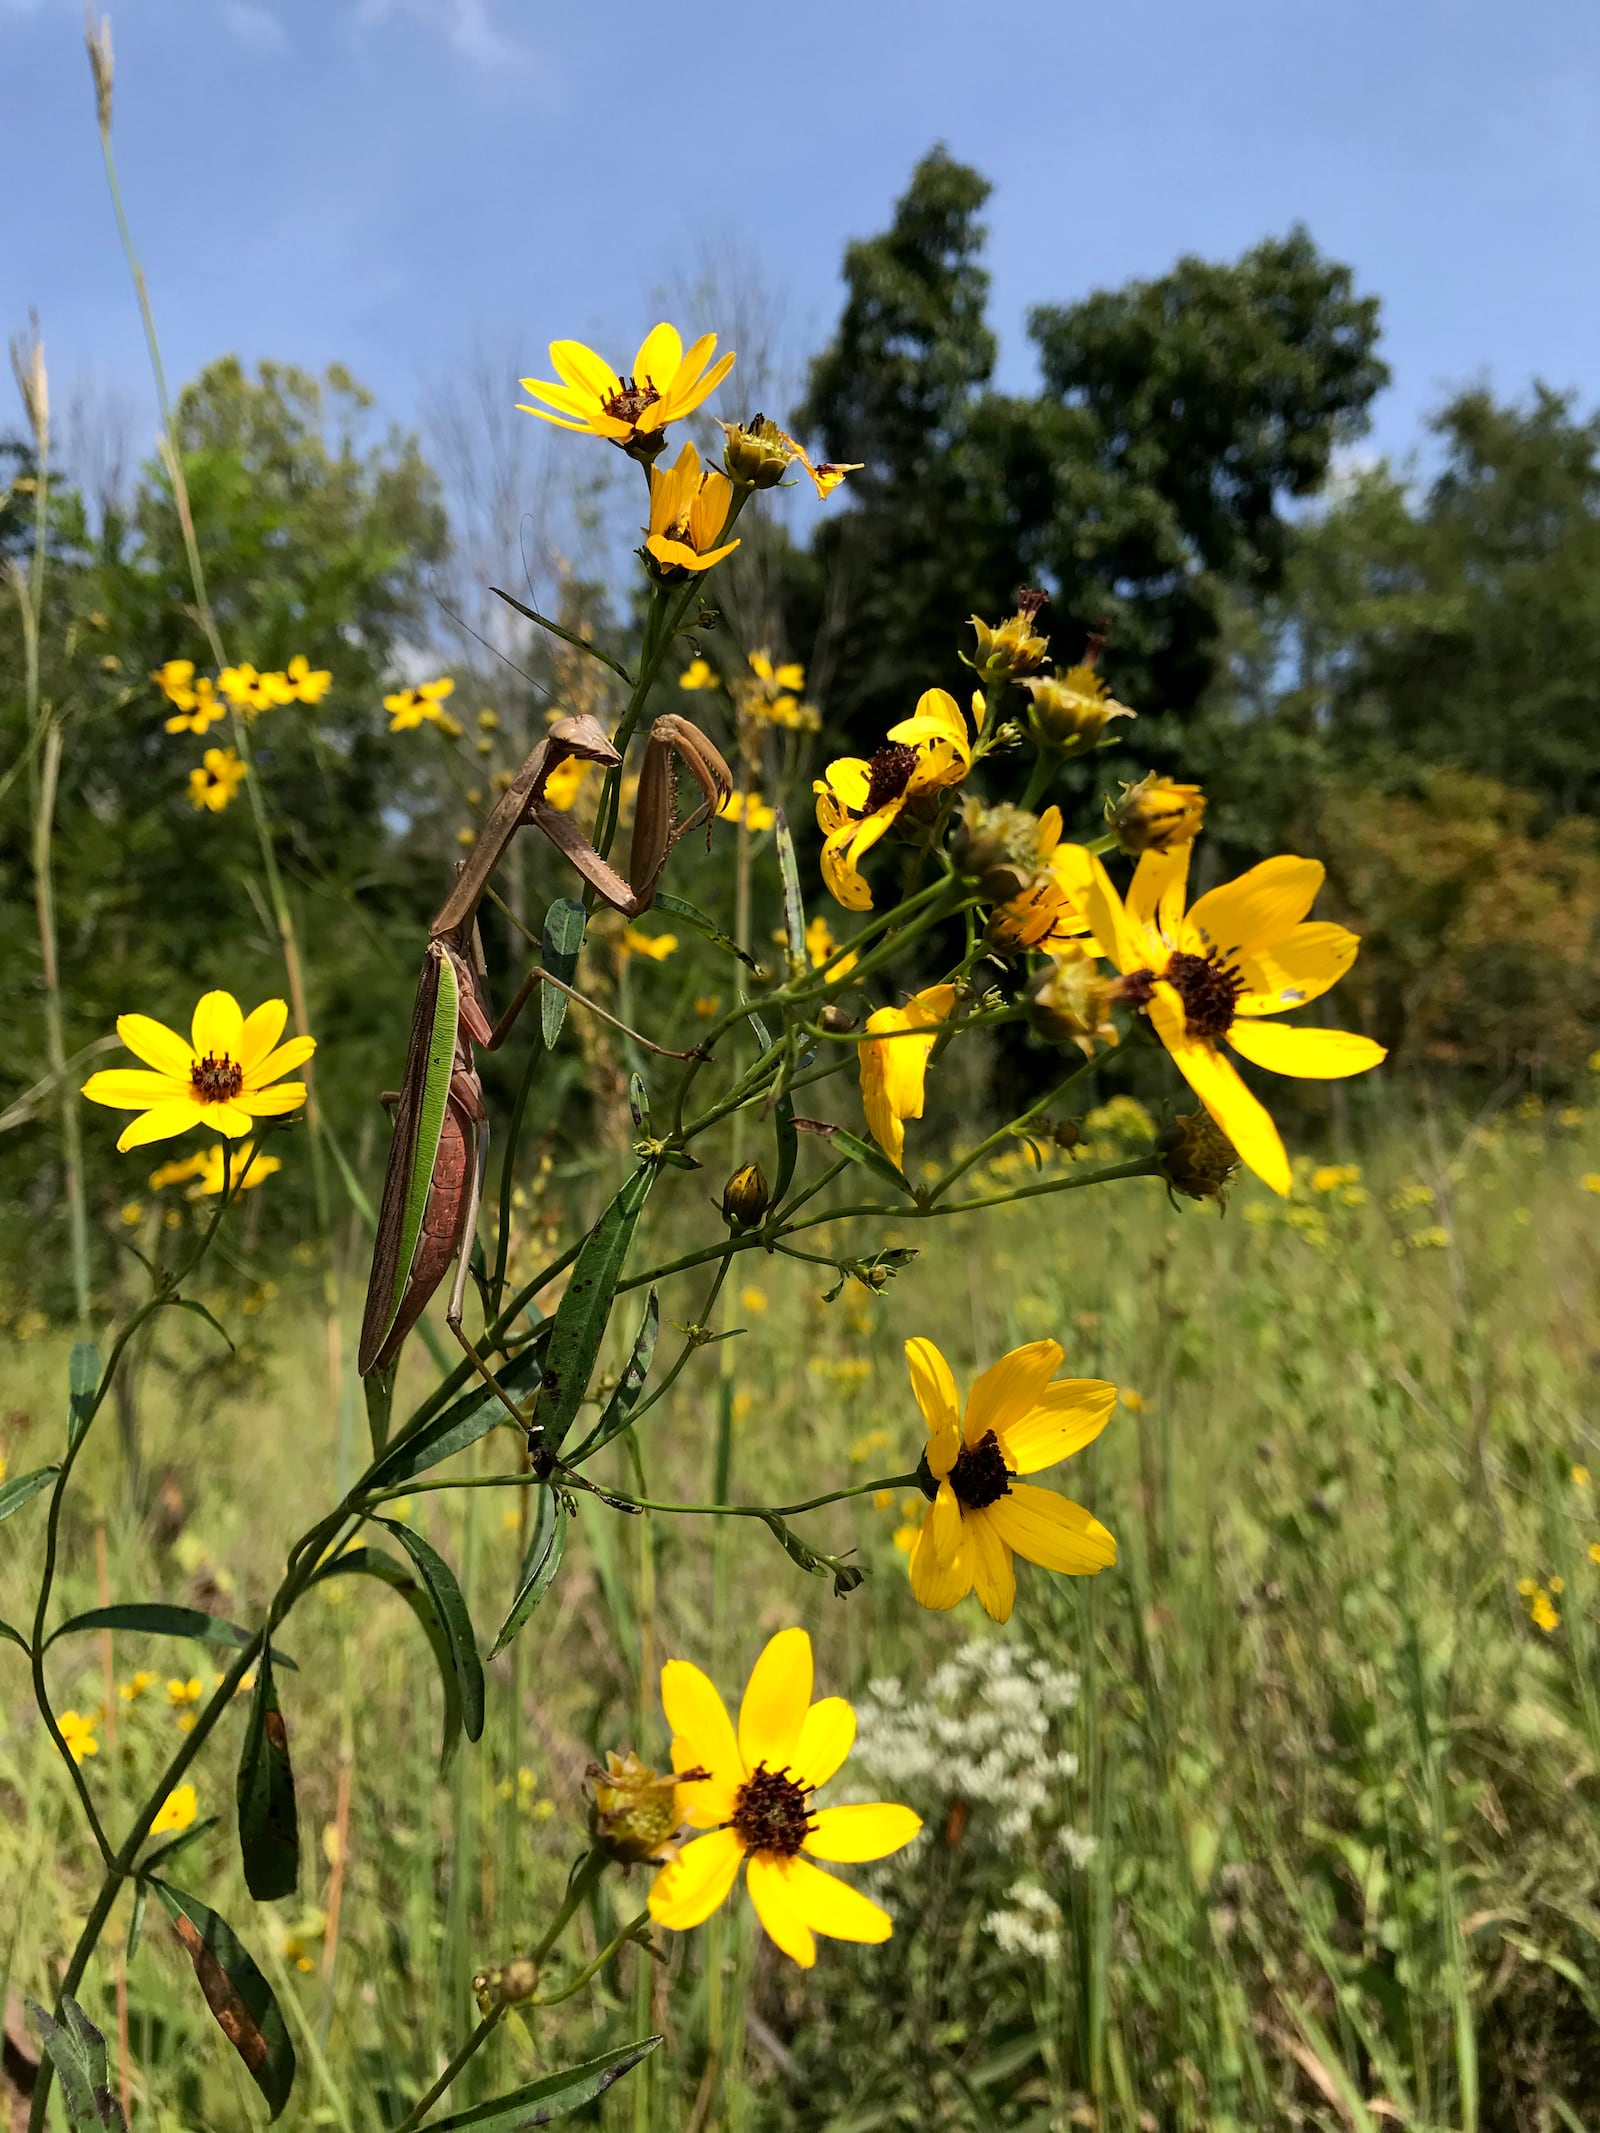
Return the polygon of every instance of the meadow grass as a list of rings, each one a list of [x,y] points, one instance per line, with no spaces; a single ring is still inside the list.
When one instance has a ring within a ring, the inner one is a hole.
[[[858,1551],[873,1575],[846,1600],[797,1570],[758,1523],[582,1512],[561,1580],[491,1676],[487,1732],[440,1776],[438,1679],[407,1612],[336,1580],[297,1609],[281,1641],[304,1846],[300,1900],[252,1906],[229,1833],[242,1707],[198,1765],[199,1812],[222,1820],[172,1872],[228,1916],[286,2002],[302,2073],[283,2125],[378,2133],[424,2088],[474,2019],[470,1978],[533,1940],[584,1845],[583,1769],[608,1746],[664,1752],[654,1678],[664,1656],[692,1653],[735,1695],[764,1636],[799,1620],[816,1640],[819,1690],[863,1703],[864,1753],[929,1819],[918,1849],[870,1876],[899,1922],[882,1950],[827,1944],[810,1974],[780,1960],[739,1903],[653,1964],[629,1951],[603,1974],[600,1995],[504,2028],[451,2094],[454,2108],[655,2027],[668,2044],[583,2121],[627,2129],[879,2128],[1593,2127],[1600,2088],[1600,1669],[1596,1663],[1600,1453],[1593,1407],[1600,1202],[1578,1185],[1597,1160],[1586,1121],[1533,1108],[1476,1128],[1435,1121],[1383,1136],[1351,1176],[1305,1174],[1288,1204],[1246,1180],[1223,1221],[1143,1180],[902,1237],[926,1251],[885,1293],[820,1302],[824,1271],[749,1253],[729,1282],[742,1339],[699,1355],[612,1463],[616,1485],[676,1499],[710,1495],[719,1401],[732,1400],[731,1496],[770,1502],[913,1467],[922,1441],[899,1343],[930,1332],[964,1379],[1018,1341],[1056,1335],[1073,1371],[1115,1379],[1126,1400],[1098,1445],[1058,1479],[1119,1535],[1117,1568],[1073,1584],[1021,1566],[1014,1622],[919,1611],[895,1540],[908,1506],[864,1497],[801,1521],[808,1540]],[[138,1512],[114,1428],[103,1429],[68,1508],[62,1611],[137,1592],[257,1620],[292,1539],[355,1467],[366,1429],[353,1400],[330,1412],[318,1297],[285,1287],[257,1308],[239,1360],[165,1320],[140,1366]],[[0,1975],[45,1999],[93,1886],[81,1819],[32,1706],[21,1656],[0,1650]],[[130,2047],[133,2124],[150,2132],[253,2124],[260,2104],[208,2017],[163,1917],[126,1958],[127,1905],[84,1993],[92,2018]],[[214,1668],[123,1635],[56,1647],[56,1706],[103,1713],[87,1775],[116,1826],[153,1777],[186,1710],[168,1690]],[[511,1597],[528,1508],[525,1492],[414,1493],[404,1513],[456,1566],[486,1649]],[[38,1332],[8,1364],[4,1450],[13,1473],[52,1456],[65,1413],[65,1345]],[[641,1875],[604,1884],[551,1973],[594,1953],[644,1901]],[[0,1616],[28,1616],[35,1554],[29,1507],[0,1533]],[[483,1474],[512,1470],[517,1448],[497,1434],[465,1456]],[[664,1293],[666,1319],[692,1315],[693,1277]]]

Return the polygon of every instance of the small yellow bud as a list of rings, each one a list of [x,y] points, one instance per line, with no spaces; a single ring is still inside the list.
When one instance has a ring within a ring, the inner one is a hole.
[[[1151,773],[1134,784],[1124,783],[1119,799],[1106,802],[1105,817],[1121,851],[1134,857],[1146,851],[1162,853],[1192,841],[1202,828],[1207,800],[1200,787]]]
[[[746,1164],[729,1179],[724,1190],[722,1205],[724,1217],[733,1228],[753,1228],[761,1222],[771,1203],[768,1181],[758,1163],[752,1162]]]
[[[768,489],[781,481],[793,457],[788,441],[772,420],[757,413],[748,424],[721,424],[725,435],[724,464],[729,477],[736,483],[759,489]]]
[[[990,806],[969,795],[964,801],[950,841],[950,857],[959,870],[976,881],[981,895],[992,902],[1005,902],[1022,894],[1042,869],[1049,855],[1043,850],[1040,818],[1028,811],[1005,802]]]
[[[492,740],[485,737],[477,740],[474,745],[476,753],[482,758],[486,759],[492,756],[494,749],[494,744]]]
[[[605,1766],[589,1765],[586,1774],[592,1782],[590,1828],[596,1842],[616,1861],[626,1864],[675,1858],[674,1837],[681,1820],[676,1801],[677,1785],[703,1781],[709,1773],[697,1768],[686,1772],[658,1774],[631,1750],[622,1756],[608,1750]]]
[[[1016,679],[1036,672],[1049,652],[1049,638],[1035,630],[1034,623],[1045,602],[1044,594],[1024,588],[1017,593],[1017,611],[1001,625],[991,626],[975,615],[970,618],[978,640],[978,656],[969,663],[988,680]]]
[[[484,707],[476,714],[476,724],[481,732],[488,734],[499,730],[500,721],[496,712],[492,708]]]
[[[1215,1199],[1225,1208],[1227,1190],[1238,1168],[1239,1158],[1233,1143],[1204,1110],[1176,1115],[1161,1128],[1156,1143],[1163,1176],[1172,1189],[1194,1200]]]

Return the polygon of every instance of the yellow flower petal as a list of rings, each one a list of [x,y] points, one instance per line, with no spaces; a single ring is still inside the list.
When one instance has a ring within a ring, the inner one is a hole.
[[[1253,1017],[1278,1013],[1318,998],[1342,977],[1356,958],[1360,937],[1331,922],[1302,924],[1271,949],[1240,959],[1237,968],[1246,988],[1235,1003],[1236,1014]]]
[[[936,1345],[924,1336],[906,1340],[905,1349],[914,1394],[929,1431],[928,1461],[936,1480],[944,1478],[954,1464],[960,1448],[959,1397],[951,1369]]]
[[[877,1944],[891,1937],[894,1926],[889,1914],[851,1885],[819,1869],[800,1856],[774,1863],[785,1886],[785,1894],[794,1914],[813,1931],[833,1938]]]
[[[1051,870],[1087,923],[1101,952],[1124,974],[1146,966],[1149,960],[1142,931],[1131,923],[1100,859],[1079,845],[1061,844],[1052,856]]]
[[[1065,1380],[1049,1385],[1032,1411],[1006,1425],[1000,1433],[1002,1448],[1009,1464],[1019,1475],[1041,1471],[1075,1454],[1098,1436],[1113,1413],[1118,1395],[1115,1386],[1102,1381]]]
[[[888,729],[888,739],[912,745],[927,741],[936,744],[936,765],[941,772],[959,763],[962,774],[971,766],[972,750],[967,721],[955,699],[943,689],[935,688],[922,693],[913,716]]]
[[[820,793],[825,790],[854,815],[864,808],[870,790],[871,776],[870,767],[863,758],[838,758],[828,766],[824,779],[813,788]]]
[[[1213,1119],[1233,1143],[1243,1162],[1274,1191],[1286,1197],[1292,1185],[1291,1168],[1275,1123],[1231,1065],[1210,1043],[1191,1041],[1185,1036],[1181,1003],[1168,985],[1158,984],[1148,1010],[1152,1024],[1180,1070]]]
[[[1107,1529],[1082,1507],[1047,1490],[1024,1483],[1013,1483],[1009,1493],[990,1506],[986,1514],[1000,1540],[1019,1555],[1043,1568],[1063,1574],[1093,1574],[1116,1563],[1116,1542]]]
[[[906,1846],[922,1827],[921,1817],[903,1805],[883,1803],[833,1806],[814,1811],[814,1827],[804,1842],[804,1850],[818,1858],[837,1863],[858,1863],[884,1858]]]
[[[933,1539],[933,1508],[930,1504],[910,1556],[909,1571],[913,1594],[920,1605],[929,1610],[944,1611],[954,1607],[971,1592],[973,1585],[972,1551],[964,1548],[948,1564],[939,1562]]]
[[[1125,905],[1127,917],[1135,926],[1153,928],[1167,943],[1177,942],[1183,915],[1192,845],[1192,840],[1177,844],[1164,854],[1149,849],[1139,859]]]
[[[821,870],[826,888],[842,908],[853,911],[865,911],[873,908],[870,887],[854,868],[850,856],[855,824],[851,821],[836,829],[826,839],[821,857]]]
[[[769,1770],[782,1770],[791,1765],[804,1716],[810,1704],[813,1679],[812,1647],[806,1630],[792,1627],[777,1633],[769,1640],[753,1667],[741,1705],[738,1726],[738,1745],[748,1770],[764,1762]]]
[[[1271,1071],[1299,1078],[1338,1079],[1366,1071],[1380,1064],[1387,1056],[1386,1049],[1366,1037],[1339,1030],[1236,1022],[1227,1033],[1229,1044],[1244,1057]]]
[[[600,356],[583,344],[574,340],[558,340],[549,344],[550,360],[562,380],[599,400],[609,398],[620,389],[620,380]],[[543,389],[537,381],[522,380],[525,389],[537,392]]]
[[[733,1885],[744,1852],[731,1828],[698,1837],[682,1848],[676,1859],[661,1869],[653,1881],[647,1900],[650,1915],[657,1924],[672,1930],[687,1930],[703,1922],[726,1899]]]
[[[1015,1576],[1010,1549],[1006,1546],[993,1522],[991,1508],[971,1514],[963,1521],[964,1533],[973,1561],[973,1583],[981,1605],[994,1621],[1003,1623],[1009,1620],[1015,1600]]]
[[[638,382],[649,381],[663,397],[674,381],[684,361],[683,346],[679,332],[667,322],[659,322],[647,334],[636,355],[633,375]],[[706,356],[715,345],[715,336],[707,336]]]
[[[689,1761],[701,1764],[716,1776],[737,1786],[748,1775],[727,1710],[715,1686],[703,1672],[688,1661],[668,1660],[661,1670],[661,1693],[663,1710],[674,1735],[682,1738],[692,1751]]]
[[[197,1004],[192,1021],[192,1041],[195,1054],[202,1058],[211,1055],[219,1059],[225,1056],[237,1062],[240,1054],[244,1018],[238,1002],[230,993],[218,990],[205,993]]]
[[[124,1129],[117,1142],[118,1153],[174,1136],[207,1121],[205,1112],[190,1099],[168,1101],[156,1106],[134,1120]]]
[[[194,1056],[189,1043],[176,1033],[152,1018],[139,1014],[126,1014],[117,1017],[117,1035],[126,1048],[153,1068],[186,1084]]]
[[[1283,941],[1305,918],[1326,876],[1321,862],[1288,855],[1280,855],[1262,862],[1232,881],[1207,892],[1190,908],[1185,929],[1202,954],[1214,948],[1226,961],[1255,955]]]
[[[248,1076],[267,1059],[280,1039],[288,1018],[288,1004],[283,999],[264,1001],[245,1018],[241,1034],[238,1062]],[[298,1065],[301,1060],[294,1060],[288,1064]],[[280,1072],[289,1070],[285,1065]]]
[[[317,1040],[309,1036],[296,1036],[269,1052],[253,1067],[246,1069],[243,1087],[248,1091],[255,1091],[300,1066],[314,1054]],[[283,1003],[268,1003],[277,1007]]]
[[[955,1560],[961,1549],[963,1538],[963,1523],[961,1506],[948,1479],[942,1479],[931,1510],[931,1538],[936,1559],[941,1566],[947,1566]]]
[[[964,1436],[968,1446],[976,1446],[990,1430],[1000,1435],[1011,1421],[1019,1421],[1038,1405],[1048,1383],[1064,1359],[1064,1352],[1058,1342],[1046,1339],[1012,1350],[979,1376],[971,1388],[966,1409]]]
[[[236,1134],[249,1130],[248,1121],[253,1118],[282,1116],[300,1107],[306,1100],[306,1085],[302,1082],[277,1083],[270,1088],[243,1091],[227,1109],[226,1115],[239,1117],[246,1122],[235,1128],[223,1123],[223,1114],[208,1110],[208,1116],[214,1116],[222,1131]]]
[[[751,1856],[747,1880],[750,1896],[760,1922],[773,1942],[803,1968],[811,1968],[816,1960],[815,1940],[801,1913],[786,1869],[794,1863],[765,1854]]]
[[[841,1768],[853,1745],[856,1731],[856,1714],[847,1699],[830,1696],[811,1704],[803,1718],[789,1767],[796,1783],[811,1791],[826,1783]]]
[[[734,1812],[738,1787],[742,1779],[742,1769],[736,1776],[726,1773],[693,1781],[678,1788],[677,1796],[681,1804],[682,1818],[692,1827],[703,1829],[715,1828],[730,1820]],[[708,1767],[701,1762],[694,1742],[681,1735],[675,1735],[671,1744],[672,1767],[677,1771]]]
[[[187,1073],[181,1079],[142,1069],[105,1069],[95,1074],[83,1085],[81,1093],[88,1100],[111,1108],[134,1109],[180,1100],[190,1102]]]

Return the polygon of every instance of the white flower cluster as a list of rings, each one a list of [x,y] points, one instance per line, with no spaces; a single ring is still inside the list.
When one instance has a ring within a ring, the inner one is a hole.
[[[965,1645],[933,1673],[921,1698],[909,1698],[898,1679],[872,1682],[858,1706],[858,1733],[853,1768],[886,1788],[882,1796],[903,1798],[936,1816],[953,1797],[967,1801],[975,1811],[994,1814],[993,1834],[1010,1845],[1026,1837],[1059,1836],[1076,1866],[1080,1848],[1093,1842],[1063,1828],[1067,1810],[1066,1787],[1077,1771],[1077,1757],[1055,1744],[1056,1724],[1075,1708],[1079,1677],[998,1639],[984,1639]]]
[[[1052,1961],[1061,1954],[1061,1912],[1053,1897],[1039,1883],[1025,1879],[1015,1882],[1007,1892],[1006,1901],[1010,1908],[998,1909],[986,1915],[983,1926],[1004,1952]]]

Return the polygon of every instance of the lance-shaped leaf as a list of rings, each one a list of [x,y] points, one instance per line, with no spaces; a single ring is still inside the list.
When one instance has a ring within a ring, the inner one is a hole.
[[[569,1464],[576,1465],[624,1429],[642,1392],[651,1367],[659,1333],[660,1315],[658,1290],[652,1285],[640,1327],[621,1378],[595,1427],[570,1457]]]
[[[787,952],[793,966],[804,970],[809,964],[805,937],[806,927],[800,875],[792,838],[782,809],[775,816],[775,835],[783,900]]]
[[[538,1515],[526,1550],[514,1602],[489,1654],[492,1659],[505,1649],[549,1590],[561,1563],[570,1513],[567,1499],[553,1486],[546,1486],[539,1492]]]
[[[594,658],[613,672],[631,689],[634,685],[633,678],[621,663],[594,644],[590,639],[575,633],[559,623],[545,616],[497,586],[491,586],[490,590],[523,616],[570,645]]]
[[[700,909],[686,900],[668,892],[658,890],[654,900],[656,908],[681,920],[699,932],[716,946],[742,963],[760,980],[767,975],[765,966],[738,945],[736,941],[722,930]]]
[[[778,1099],[775,1108],[775,1131],[778,1157],[771,1203],[773,1208],[780,1208],[793,1178],[798,1158],[798,1132],[795,1121],[795,1109],[792,1097],[786,1090]]]
[[[196,1977],[218,2023],[266,2101],[271,2119],[279,2117],[289,2099],[297,2063],[280,2008],[262,1973],[225,1921],[201,1901],[158,1879],[154,1884],[195,1969]]]
[[[873,1146],[840,1127],[834,1127],[827,1137],[838,1152],[902,1194],[913,1197],[911,1187],[901,1173]]]
[[[547,909],[543,930],[542,947],[542,966],[565,985],[573,985],[587,920],[586,908],[577,899],[556,898]],[[541,1033],[547,1050],[555,1047],[566,1017],[569,997],[555,986],[542,986],[540,996]]]
[[[267,1901],[293,1894],[298,1886],[299,1838],[295,1791],[285,1723],[279,1703],[270,1659],[264,1657],[258,1672],[237,1778],[237,1803],[239,1839],[247,1886],[255,1901]]]
[[[655,1165],[645,1163],[630,1176],[584,1242],[554,1319],[536,1422],[546,1448],[558,1452],[581,1405],[596,1362],[616,1290],[646,1198],[656,1175]]]
[[[417,1568],[444,1634],[460,1693],[462,1725],[469,1740],[476,1741],[482,1735],[485,1713],[485,1692],[482,1665],[471,1620],[457,1580],[445,1560],[416,1532],[394,1520],[376,1520],[400,1542]]]
[[[652,2036],[604,2054],[586,2063],[545,2077],[499,2099],[434,2122],[429,2133],[523,2133],[546,2125],[594,2101],[660,2045],[662,2037]]]
[[[0,1484],[0,1521],[4,1520],[51,1485],[59,1471],[59,1466],[52,1465],[26,1473],[17,1475]]]
[[[369,1575],[385,1584],[401,1598],[413,1612],[435,1655],[444,1695],[444,1707],[440,1767],[446,1770],[458,1745],[462,1727],[462,1701],[453,1655],[448,1637],[426,1590],[393,1558],[380,1549],[350,1549],[319,1568],[310,1582],[316,1584],[336,1575]]]
[[[373,1371],[362,1380],[369,1427],[369,1437],[375,1462],[380,1458],[388,1441],[398,1356],[385,1369]]]
[[[51,1644],[69,1634],[105,1629],[176,1636],[195,1641],[221,1652],[235,1653],[254,1641],[253,1635],[235,1624],[200,1610],[159,1602],[126,1602],[89,1610],[62,1623],[46,1642]],[[296,1663],[274,1649],[274,1662],[292,1671]]]
[[[61,2022],[31,2000],[25,2002],[30,2018],[55,2068],[72,2133],[125,2133],[126,2119],[111,2089],[106,2041],[71,1995],[63,1995],[60,2005]]]
[[[101,1364],[98,1346],[92,1342],[75,1342],[71,1350],[69,1364],[69,1408],[67,1437],[69,1450],[77,1445],[88,1426],[92,1416],[101,1375]]]
[[[396,1489],[474,1443],[508,1420],[502,1401],[475,1381],[469,1391],[413,1434],[398,1440],[370,1471],[366,1485],[375,1490]],[[550,1321],[540,1327],[530,1343],[496,1373],[507,1392],[520,1393],[534,1389],[541,1381],[540,1355],[550,1335]]]

